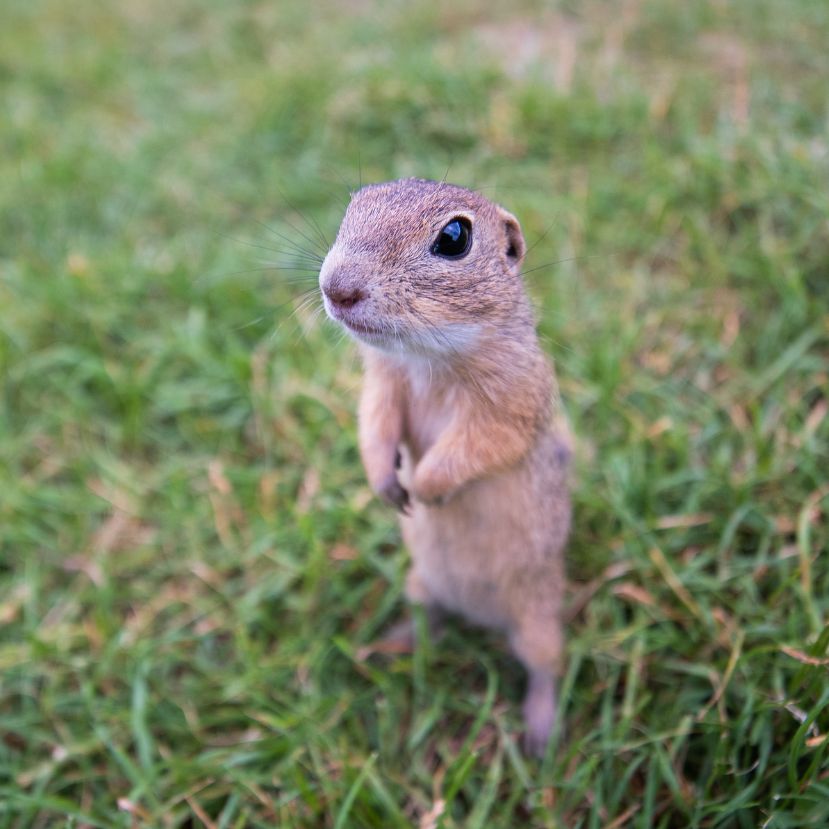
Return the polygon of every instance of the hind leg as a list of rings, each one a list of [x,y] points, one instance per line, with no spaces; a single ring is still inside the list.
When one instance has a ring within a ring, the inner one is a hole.
[[[430,638],[435,642],[442,635],[444,626],[445,612],[429,593],[423,582],[416,573],[415,569],[411,568],[407,575],[405,587],[405,595],[410,604],[423,607],[425,614]],[[404,652],[414,650],[416,642],[416,633],[414,620],[410,614],[409,617],[393,625],[382,639],[382,643],[391,650],[396,650]]]
[[[526,753],[543,758],[555,723],[557,703],[556,690],[556,679],[561,663],[563,644],[561,621],[553,616],[545,615],[540,617],[531,616],[523,619],[513,629],[510,636],[510,642],[514,653],[527,669],[528,675],[527,689],[523,705],[523,712],[525,724],[524,746]]]

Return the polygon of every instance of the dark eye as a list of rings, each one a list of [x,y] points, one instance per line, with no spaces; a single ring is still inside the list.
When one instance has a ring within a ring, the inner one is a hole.
[[[471,223],[465,218],[459,217],[451,220],[440,232],[436,240],[431,247],[431,252],[436,255],[451,259],[459,259],[467,254],[471,245]]]

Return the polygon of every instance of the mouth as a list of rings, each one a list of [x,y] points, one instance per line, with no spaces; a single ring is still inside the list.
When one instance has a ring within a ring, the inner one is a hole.
[[[384,327],[377,325],[371,325],[354,318],[353,312],[335,307],[333,307],[326,301],[324,304],[329,317],[336,322],[342,325],[352,334],[357,337],[362,339],[375,341],[384,338],[388,336],[388,330]]]
[[[369,326],[359,322],[343,318],[339,320],[346,328],[358,335],[363,336],[371,336],[375,337],[382,336],[386,333],[383,329],[377,327]]]

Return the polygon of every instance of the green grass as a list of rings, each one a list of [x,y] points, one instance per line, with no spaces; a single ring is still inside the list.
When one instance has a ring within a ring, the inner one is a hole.
[[[554,12],[524,1],[495,13],[474,2],[408,4],[260,2],[6,0],[0,41],[0,827],[324,827],[824,827],[829,825],[829,457],[829,5],[808,0],[612,4],[563,2]],[[362,659],[359,651],[405,611],[400,593],[407,560],[391,512],[370,498],[357,455],[354,413],[360,371],[354,350],[303,301],[314,273],[261,269],[262,263],[303,264],[288,248],[314,249],[317,224],[332,237],[350,186],[413,174],[479,187],[519,216],[532,249],[526,276],[578,440],[574,532],[568,558],[574,604],[561,706],[564,729],[541,765],[517,752],[522,674],[497,637],[459,627],[409,656]]]

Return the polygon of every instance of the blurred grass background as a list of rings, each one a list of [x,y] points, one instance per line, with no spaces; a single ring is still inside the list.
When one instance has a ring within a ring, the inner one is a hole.
[[[194,827],[824,827],[829,825],[829,569],[827,565],[829,286],[829,5],[811,0],[724,0],[531,3],[212,2],[4,0],[0,52],[0,827]],[[369,497],[356,451],[354,413],[360,371],[353,348],[320,319],[307,257],[335,232],[351,187],[406,175],[441,178],[481,189],[520,217],[531,249],[526,276],[578,439],[575,530],[568,557],[574,604],[560,715],[566,727],[541,765],[516,752],[522,673],[494,636],[455,627],[443,642],[391,659],[362,659],[360,650],[401,614],[405,558],[392,514]]]

